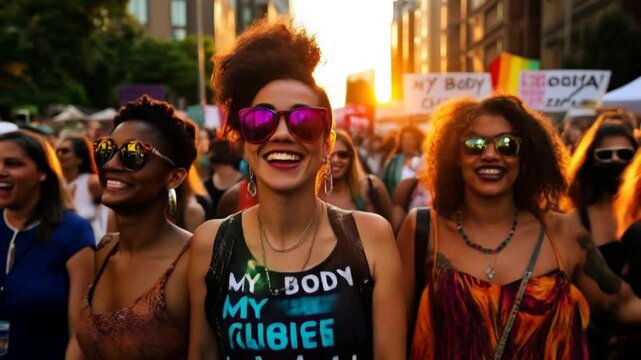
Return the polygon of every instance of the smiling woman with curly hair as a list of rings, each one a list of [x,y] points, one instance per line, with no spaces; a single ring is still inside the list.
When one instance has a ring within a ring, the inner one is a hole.
[[[594,310],[606,313],[615,321],[641,324],[641,301],[633,296],[630,287],[613,274],[599,255],[589,236],[575,218],[555,212],[566,186],[564,174],[568,156],[561,141],[549,121],[526,107],[519,98],[509,96],[494,96],[482,101],[460,99],[444,104],[433,116],[433,129],[424,146],[429,157],[427,170],[423,176],[434,198],[432,212],[412,210],[398,234],[404,271],[406,305],[413,309],[410,320],[416,321],[411,352],[411,359],[564,358],[587,358],[585,331],[589,315],[587,298]]]

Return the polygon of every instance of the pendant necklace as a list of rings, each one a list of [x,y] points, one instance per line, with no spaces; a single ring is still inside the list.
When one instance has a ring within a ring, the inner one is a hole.
[[[278,296],[286,290],[285,287],[274,289],[272,286],[270,272],[267,265],[267,260],[265,248],[265,241],[271,246],[263,225],[259,216],[257,216],[258,220],[259,232],[261,248],[262,260],[269,291],[271,295]],[[310,224],[313,223],[314,231],[310,245],[305,260],[301,269],[301,273],[308,266],[311,256],[312,251],[318,231],[320,219],[318,202],[317,201],[315,214]],[[299,247],[304,241],[299,240],[294,248]],[[277,251],[277,250],[272,247],[273,250]],[[303,240],[307,238],[306,235]],[[294,250],[292,249],[288,251]]]
[[[496,272],[495,268],[499,253],[509,244],[513,237],[517,225],[518,215],[518,210],[516,208],[513,221],[508,236],[495,248],[488,248],[481,245],[470,240],[464,229],[463,230],[461,212],[459,209],[456,214],[456,226],[459,233],[468,246],[482,253],[486,259],[488,255],[496,255],[496,256],[492,265],[488,264],[485,273],[488,279],[491,280],[495,279]]]

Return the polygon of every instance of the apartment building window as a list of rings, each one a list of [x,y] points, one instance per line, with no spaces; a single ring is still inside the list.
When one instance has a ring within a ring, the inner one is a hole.
[[[469,8],[472,10],[477,8],[483,4],[486,0],[469,0]]]
[[[137,21],[141,24],[146,25],[148,21],[148,7],[147,0],[130,0],[127,7],[128,13],[134,16]]]
[[[485,32],[488,32],[492,30],[497,26],[503,21],[503,5],[502,1],[498,1],[498,2],[488,9],[485,13],[485,19],[484,23],[485,27]]]
[[[497,39],[497,40],[491,43],[485,47],[484,52],[484,69],[488,69],[491,61],[502,52],[503,48],[503,42],[501,39]]]
[[[181,40],[185,38],[187,34],[186,28],[187,24],[187,7],[186,0],[171,0],[171,21],[173,37],[175,39]]]

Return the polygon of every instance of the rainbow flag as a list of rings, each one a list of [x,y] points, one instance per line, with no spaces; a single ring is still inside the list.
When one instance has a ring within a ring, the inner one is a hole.
[[[540,70],[540,61],[535,59],[530,59],[504,52],[499,55],[490,62],[489,69],[490,74],[494,91],[500,93],[505,94],[518,95],[518,90],[520,71],[536,70]]]

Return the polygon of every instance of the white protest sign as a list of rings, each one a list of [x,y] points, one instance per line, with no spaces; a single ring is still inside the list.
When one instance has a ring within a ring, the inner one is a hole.
[[[404,74],[403,82],[404,86],[405,112],[412,114],[431,114],[439,104],[449,99],[460,96],[468,96],[479,99],[489,96],[491,92],[491,82],[489,73],[432,73],[428,74]]]
[[[535,110],[551,112],[565,111],[571,108],[579,106],[584,102],[597,102],[601,100],[608,87],[611,72],[604,70],[549,70],[547,71],[525,71],[521,72],[519,84],[519,95],[525,103]]]

